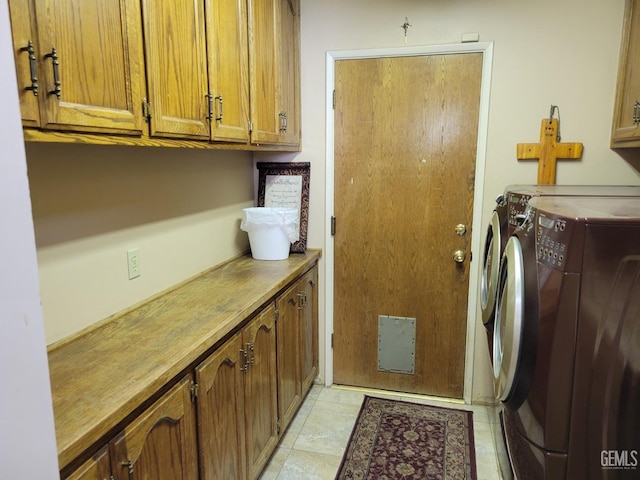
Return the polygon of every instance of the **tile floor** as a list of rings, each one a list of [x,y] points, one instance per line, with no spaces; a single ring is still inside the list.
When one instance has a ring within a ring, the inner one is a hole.
[[[262,474],[259,480],[334,480],[350,435],[365,394],[439,406],[470,410],[473,411],[477,471],[479,480],[499,480],[499,476],[488,408],[483,406],[469,405],[454,401],[444,401],[430,397],[418,396],[336,386],[328,387],[314,385],[304,401]]]

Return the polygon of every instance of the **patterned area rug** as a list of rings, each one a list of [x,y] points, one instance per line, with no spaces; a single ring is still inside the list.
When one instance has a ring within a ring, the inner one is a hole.
[[[472,412],[454,409],[443,408],[366,396],[362,406],[335,480],[383,480],[387,479],[472,480],[477,479],[473,430]]]

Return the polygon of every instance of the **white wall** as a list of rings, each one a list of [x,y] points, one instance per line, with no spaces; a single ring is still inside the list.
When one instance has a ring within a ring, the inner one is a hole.
[[[46,144],[28,143],[26,148],[33,211],[47,343],[55,342],[247,250],[249,237],[239,227],[243,208],[253,206],[253,165],[251,152],[208,151],[188,149]],[[132,248],[139,248],[141,276],[132,280],[128,279],[126,251]]]
[[[42,314],[39,297],[37,264],[23,141],[17,95],[5,94],[0,122],[0,143],[2,147],[0,158],[0,221],[2,228],[0,235],[0,383],[2,387],[0,394],[0,469],[3,478],[40,479],[44,480],[58,478],[58,467]],[[15,76],[6,73],[13,71],[14,64],[7,3],[0,4],[0,59],[6,74],[0,75],[0,92],[17,92]]]
[[[482,204],[482,224],[473,227],[485,231],[495,198],[508,183],[536,183],[537,162],[518,162],[515,156],[517,143],[539,142],[540,121],[548,115],[551,103],[560,107],[562,141],[584,143],[583,160],[561,162],[558,167],[557,184],[640,184],[640,174],[609,147],[624,4],[624,0],[599,1],[595,0],[543,0],[536,2],[505,0],[396,0],[392,2],[385,0],[302,0],[302,122],[303,150],[296,160],[312,162],[309,242],[311,246],[324,247],[326,219],[333,212],[325,212],[325,57],[327,51],[404,47],[404,33],[401,27],[407,17],[410,24],[406,46],[459,43],[462,33],[479,32],[481,42],[494,42],[491,97]],[[491,402],[493,397],[487,347],[478,312],[476,322],[473,399],[480,402]],[[474,259],[482,258],[480,252],[474,251]],[[474,277],[471,288],[477,288],[478,282]]]

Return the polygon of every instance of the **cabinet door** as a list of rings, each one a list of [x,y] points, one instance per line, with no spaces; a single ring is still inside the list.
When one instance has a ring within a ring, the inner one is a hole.
[[[249,140],[248,124],[249,120],[248,63],[247,15],[246,0],[206,0],[209,79],[209,90],[212,102],[211,139],[215,141],[242,142],[246,144]]]
[[[151,136],[176,137],[208,139],[210,135],[208,115],[208,83],[206,67],[205,15],[204,0],[143,0],[144,43],[145,47],[150,111]]]
[[[172,388],[139,417],[135,420],[115,439],[110,443],[112,467],[112,473],[115,480],[144,479],[162,480],[193,479],[198,477],[196,440],[194,408],[190,397],[191,377],[190,374]]]
[[[40,125],[38,97],[39,92],[37,59],[36,54],[37,43],[32,15],[33,11],[29,0],[9,0],[9,5],[15,62],[22,120],[23,125],[35,127]]]
[[[241,355],[242,343],[241,333],[237,333],[196,369],[196,381],[198,385],[198,430],[201,480],[228,479],[244,480],[246,476],[244,423],[244,402],[243,375],[244,359]]]
[[[300,282],[298,281],[282,294],[277,301],[278,314],[277,321],[277,355],[278,377],[278,412],[282,430],[287,427],[301,403],[302,398],[301,377],[300,344],[300,328],[299,321],[304,299]]]
[[[99,452],[72,473],[71,475],[64,477],[64,480],[111,480],[111,468],[108,447],[106,444]]]
[[[299,53],[299,0],[280,0],[280,64],[280,108],[282,117],[281,136],[280,143],[292,145],[300,145],[300,112],[299,101],[300,97],[299,88],[300,76]]]
[[[250,93],[251,143],[256,144],[278,144],[280,137],[280,120],[278,107],[279,69],[279,56],[278,19],[277,12],[280,0],[249,0],[249,25]]]
[[[245,377],[245,425],[248,469],[249,479],[254,480],[258,477],[278,442],[277,409],[276,354],[275,307],[271,304],[246,326],[243,332],[243,342],[249,359],[249,363]]]
[[[42,99],[42,127],[48,129],[140,134],[144,124],[142,113],[141,101],[144,96],[144,59],[141,42],[140,13],[138,3],[125,0],[102,0],[98,2],[79,0],[34,0],[38,37],[36,55],[38,59],[39,95]]]
[[[627,0],[626,5],[618,78],[617,90],[612,135],[612,142],[640,141],[640,72],[638,68],[640,56],[640,6],[638,0]]]
[[[301,367],[302,385],[302,389],[303,395],[307,392],[313,383],[317,375],[318,369],[318,305],[317,282],[318,269],[315,267],[304,275],[300,282],[302,288],[304,301],[304,307],[301,311],[300,332]]]

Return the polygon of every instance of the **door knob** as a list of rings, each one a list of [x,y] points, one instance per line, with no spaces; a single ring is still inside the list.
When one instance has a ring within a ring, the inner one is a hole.
[[[453,258],[456,263],[462,263],[465,259],[466,255],[464,251],[462,250],[456,250],[453,254]]]
[[[464,235],[466,232],[466,225],[464,224],[459,224],[455,226],[455,233],[460,236]]]

